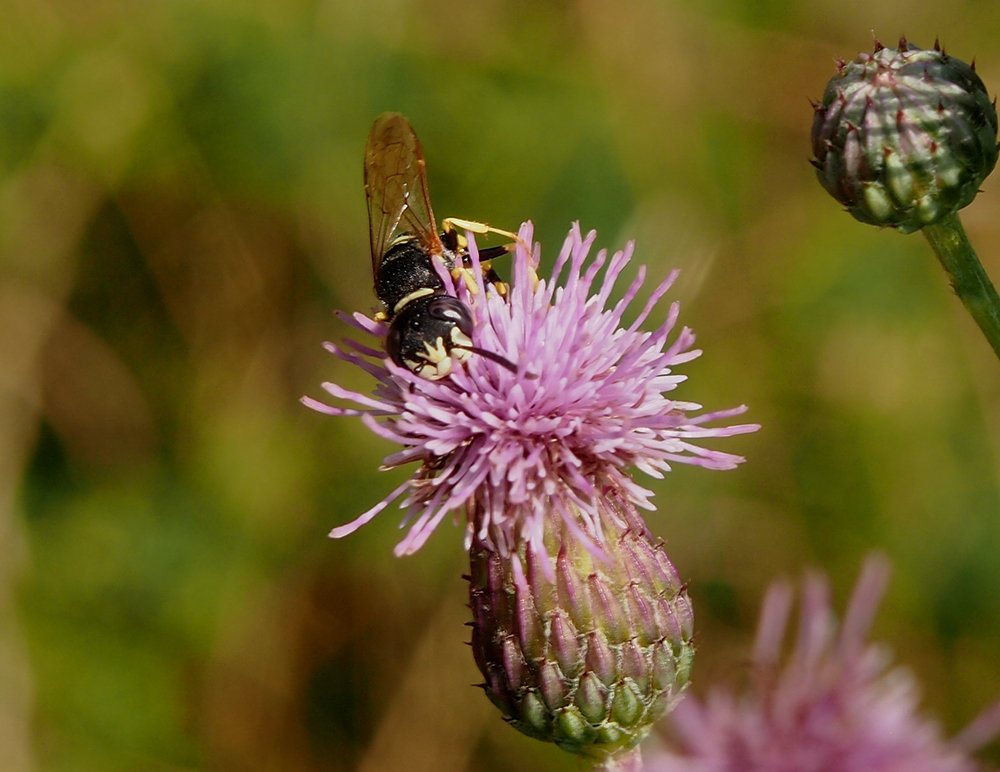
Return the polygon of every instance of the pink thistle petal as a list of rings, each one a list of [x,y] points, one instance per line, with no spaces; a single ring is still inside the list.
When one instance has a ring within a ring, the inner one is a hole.
[[[893,665],[886,649],[867,640],[890,572],[886,558],[875,555],[866,561],[839,628],[832,609],[828,583],[821,575],[808,575],[802,585],[798,627],[790,654],[782,658],[783,642],[789,630],[793,599],[792,585],[776,581],[764,597],[753,654],[754,678],[737,694],[719,686],[701,700],[689,694],[668,719],[672,740],[647,757],[647,772],[746,772],[753,769],[774,772],[973,772],[980,767],[966,754],[1000,735],[1000,701],[986,711],[953,741],[942,738],[937,724],[920,715],[918,684],[908,671]]]
[[[652,332],[642,330],[676,279],[676,270],[656,286],[629,323],[624,322],[647,279],[642,266],[619,299],[609,308],[616,287],[634,254],[632,242],[621,251],[591,253],[597,234],[584,235],[574,223],[548,278],[536,276],[540,250],[532,246],[532,226],[525,222],[514,249],[511,285],[504,296],[484,279],[473,234],[469,234],[469,261],[478,292],[471,292],[464,281],[455,281],[438,258],[433,263],[447,290],[469,306],[474,317],[473,344],[515,363],[514,373],[485,357],[473,355],[444,379],[431,382],[388,360],[380,343],[389,326],[360,313],[338,315],[369,341],[327,345],[329,352],[376,378],[375,394],[368,396],[325,383],[324,390],[348,407],[331,406],[307,397],[302,401],[311,408],[330,415],[359,415],[371,432],[401,447],[384,458],[384,469],[415,461],[420,464],[411,480],[388,499],[406,494],[402,504],[410,527],[396,554],[413,553],[449,513],[469,517],[469,530],[485,546],[505,554],[522,539],[539,547],[546,518],[562,518],[597,557],[603,552],[599,522],[586,519],[607,486],[614,485],[636,506],[652,510],[652,493],[630,479],[631,468],[658,479],[677,462],[713,469],[732,469],[743,457],[706,448],[700,442],[755,431],[756,424],[724,425],[746,407],[705,412],[699,404],[667,397],[687,378],[673,369],[702,355],[689,328],[676,329],[680,306],[673,302]],[[372,510],[337,533],[374,517]]]
[[[349,415],[353,416],[362,415],[364,412],[356,409],[343,408],[327,405],[307,396],[300,397],[300,402],[307,407],[318,412],[328,415],[337,416],[342,416]]]
[[[341,538],[350,534],[369,522],[373,519],[392,502],[398,498],[406,491],[409,486],[409,481],[398,487],[380,502],[354,520],[344,525],[334,528],[329,534],[331,538]]]
[[[360,393],[345,389],[336,384],[325,382],[321,386],[328,393],[335,398],[349,400],[377,411],[388,413],[394,412],[394,406],[390,403],[373,399]]]

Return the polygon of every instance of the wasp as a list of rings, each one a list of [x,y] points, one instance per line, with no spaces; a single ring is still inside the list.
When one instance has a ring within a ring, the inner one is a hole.
[[[477,287],[470,272],[467,244],[458,228],[481,234],[495,233],[517,240],[517,235],[472,221],[446,218],[438,231],[429,196],[425,161],[419,140],[407,119],[399,113],[384,113],[375,120],[367,141],[364,166],[364,181],[369,217],[372,269],[375,293],[384,308],[378,317],[390,323],[384,349],[393,362],[433,381],[448,376],[455,361],[463,362],[472,354],[484,356],[515,372],[517,367],[500,355],[474,346],[471,338],[474,324],[470,309],[461,301],[448,293],[431,260],[439,258],[455,278],[463,278],[473,292]],[[503,291],[503,286],[488,262],[510,251],[507,245],[480,250],[485,279]]]

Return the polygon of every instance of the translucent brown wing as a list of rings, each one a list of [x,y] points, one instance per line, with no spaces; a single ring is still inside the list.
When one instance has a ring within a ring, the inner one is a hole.
[[[366,145],[364,175],[369,216],[372,268],[374,277],[386,251],[394,240],[404,235],[417,237],[430,254],[439,254],[443,251],[429,197],[424,158],[419,141],[407,119],[398,113],[383,113],[374,122]]]

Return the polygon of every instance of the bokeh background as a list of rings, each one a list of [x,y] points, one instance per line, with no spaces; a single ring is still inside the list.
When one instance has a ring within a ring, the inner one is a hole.
[[[894,563],[894,578],[875,631],[924,682],[926,708],[954,733],[1000,692],[1000,367],[950,291],[924,239],[856,224],[819,187],[808,164],[811,106],[841,57],[904,33],[923,46],[939,36],[952,54],[975,61],[991,93],[1000,88],[1000,4],[979,2],[729,2],[602,1],[202,0],[4,0],[0,28],[0,761],[3,770],[572,770],[581,764],[504,726],[479,690],[467,641],[462,530],[445,525],[418,556],[396,560],[397,514],[389,511],[348,540],[329,541],[327,531],[371,506],[407,474],[376,470],[388,447],[355,421],[313,415],[297,402],[326,379],[365,390],[366,379],[325,355],[319,344],[347,333],[331,310],[373,308],[361,168],[365,137],[374,116],[387,108],[407,113],[423,139],[436,211],[512,228],[531,218],[549,262],[574,219],[614,249],[633,237],[653,276],[684,269],[673,293],[704,349],[677,396],[717,408],[747,402],[760,433],[714,443],[749,459],[737,472],[680,468],[655,486],[659,510],[649,518],[692,588],[700,648],[693,689],[742,680],[761,591],[771,579],[820,566],[843,599],[868,551],[882,549]],[[989,270],[1000,278],[1000,182],[994,177],[962,217]]]

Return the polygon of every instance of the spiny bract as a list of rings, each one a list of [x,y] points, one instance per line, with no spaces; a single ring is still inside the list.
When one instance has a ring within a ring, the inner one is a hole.
[[[946,54],[936,41],[933,49],[921,49],[902,38],[895,50],[876,43],[873,53],[862,53],[851,62],[839,62],[837,74],[829,81],[821,102],[816,105],[812,131],[813,162],[821,185],[857,219],[868,224],[894,227],[903,232],[911,232],[938,221],[968,205],[975,197],[981,184],[997,163],[997,112],[973,66]]]

